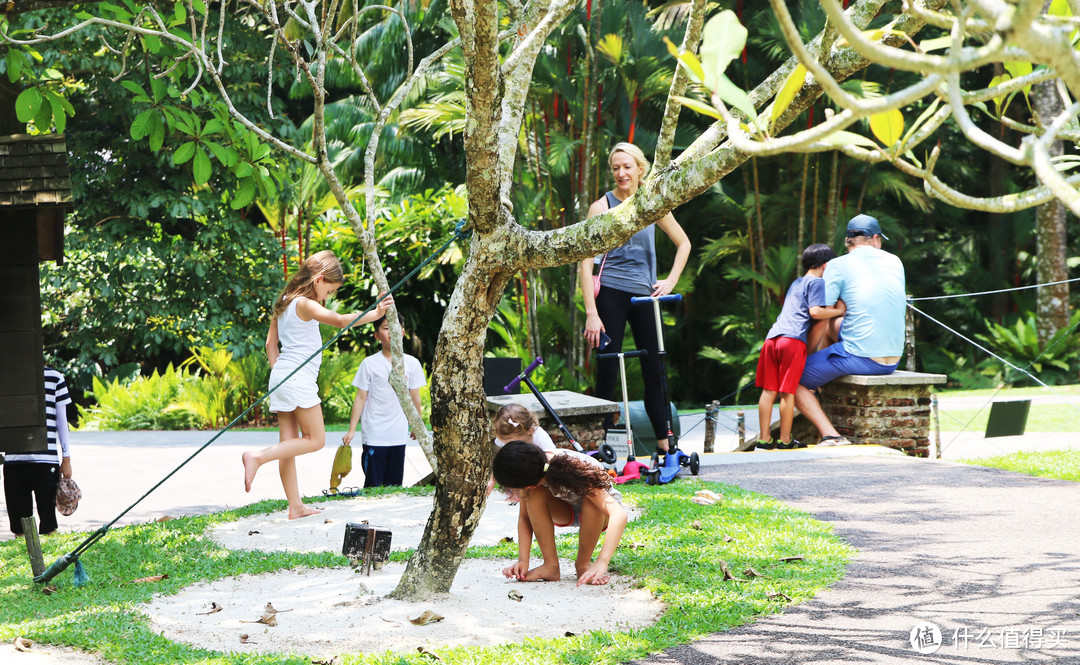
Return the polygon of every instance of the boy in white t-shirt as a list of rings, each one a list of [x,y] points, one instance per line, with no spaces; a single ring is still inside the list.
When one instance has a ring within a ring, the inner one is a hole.
[[[406,443],[409,438],[417,438],[410,430],[405,414],[389,381],[391,369],[390,324],[385,316],[374,322],[375,338],[381,343],[382,352],[363,359],[351,384],[358,389],[352,408],[349,429],[342,439],[344,444],[349,445],[354,437],[358,423],[362,423],[362,469],[365,474],[365,487],[402,486]],[[416,409],[421,410],[420,388],[427,384],[421,364],[415,357],[404,353],[403,359],[407,386]]]

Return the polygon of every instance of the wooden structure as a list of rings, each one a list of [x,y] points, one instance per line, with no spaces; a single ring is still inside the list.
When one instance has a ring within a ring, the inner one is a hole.
[[[38,262],[48,260],[62,263],[64,218],[73,209],[64,135],[19,135],[0,137],[0,232],[3,238],[3,248],[0,252],[0,346],[0,452],[17,452],[46,448],[43,370],[43,348]]]

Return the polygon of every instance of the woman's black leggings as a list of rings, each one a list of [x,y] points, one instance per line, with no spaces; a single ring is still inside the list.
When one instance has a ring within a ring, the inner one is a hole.
[[[613,353],[622,351],[624,332],[628,321],[637,348],[648,350],[647,356],[640,358],[644,385],[644,405],[657,439],[667,438],[669,428],[661,381],[658,341],[653,306],[644,304],[632,305],[630,300],[635,294],[603,286],[596,299],[597,312],[612,343],[601,352]],[[619,367],[617,358],[597,361],[597,375],[595,395],[602,399],[613,400],[618,382]]]

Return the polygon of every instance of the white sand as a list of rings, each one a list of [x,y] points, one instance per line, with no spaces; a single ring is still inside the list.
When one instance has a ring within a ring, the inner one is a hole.
[[[499,571],[513,561],[466,560],[460,568],[450,592],[417,604],[383,598],[395,587],[405,565],[392,563],[368,577],[347,568],[286,571],[227,579],[190,586],[175,596],[157,596],[144,611],[152,620],[152,629],[173,640],[220,651],[285,652],[324,658],[345,653],[393,651],[413,651],[418,647],[477,646],[519,642],[528,637],[556,637],[593,630],[614,631],[650,625],[664,609],[646,590],[632,588],[632,580],[615,575],[609,586],[577,588],[572,559],[563,561],[561,582],[523,583],[506,580]],[[229,549],[245,549],[340,552],[346,523],[364,521],[392,529],[392,548],[398,550],[415,546],[421,538],[431,507],[431,498],[402,496],[377,499],[350,499],[328,503],[323,514],[289,522],[282,513],[247,518],[215,528],[213,537]],[[507,536],[516,538],[517,507],[496,499],[489,503],[472,544],[492,544]],[[268,601],[279,611],[276,627],[252,622],[261,616]],[[427,609],[446,618],[422,627],[409,623]],[[222,611],[204,615],[213,602],[223,606]],[[516,602],[507,596],[513,590],[524,597]],[[249,635],[247,643],[241,643],[241,634]]]

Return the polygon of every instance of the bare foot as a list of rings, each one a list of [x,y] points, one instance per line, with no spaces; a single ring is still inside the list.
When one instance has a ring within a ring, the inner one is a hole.
[[[244,473],[245,492],[250,492],[252,482],[259,467],[254,458],[255,456],[253,452],[249,451],[243,453],[242,458],[245,474]]]
[[[524,578],[524,581],[559,581],[561,577],[559,566],[557,561],[551,564],[545,563],[528,571]]]
[[[290,508],[288,512],[288,519],[291,520],[305,517],[319,514],[323,510],[308,506],[308,505],[302,503],[300,508],[296,510]]]

